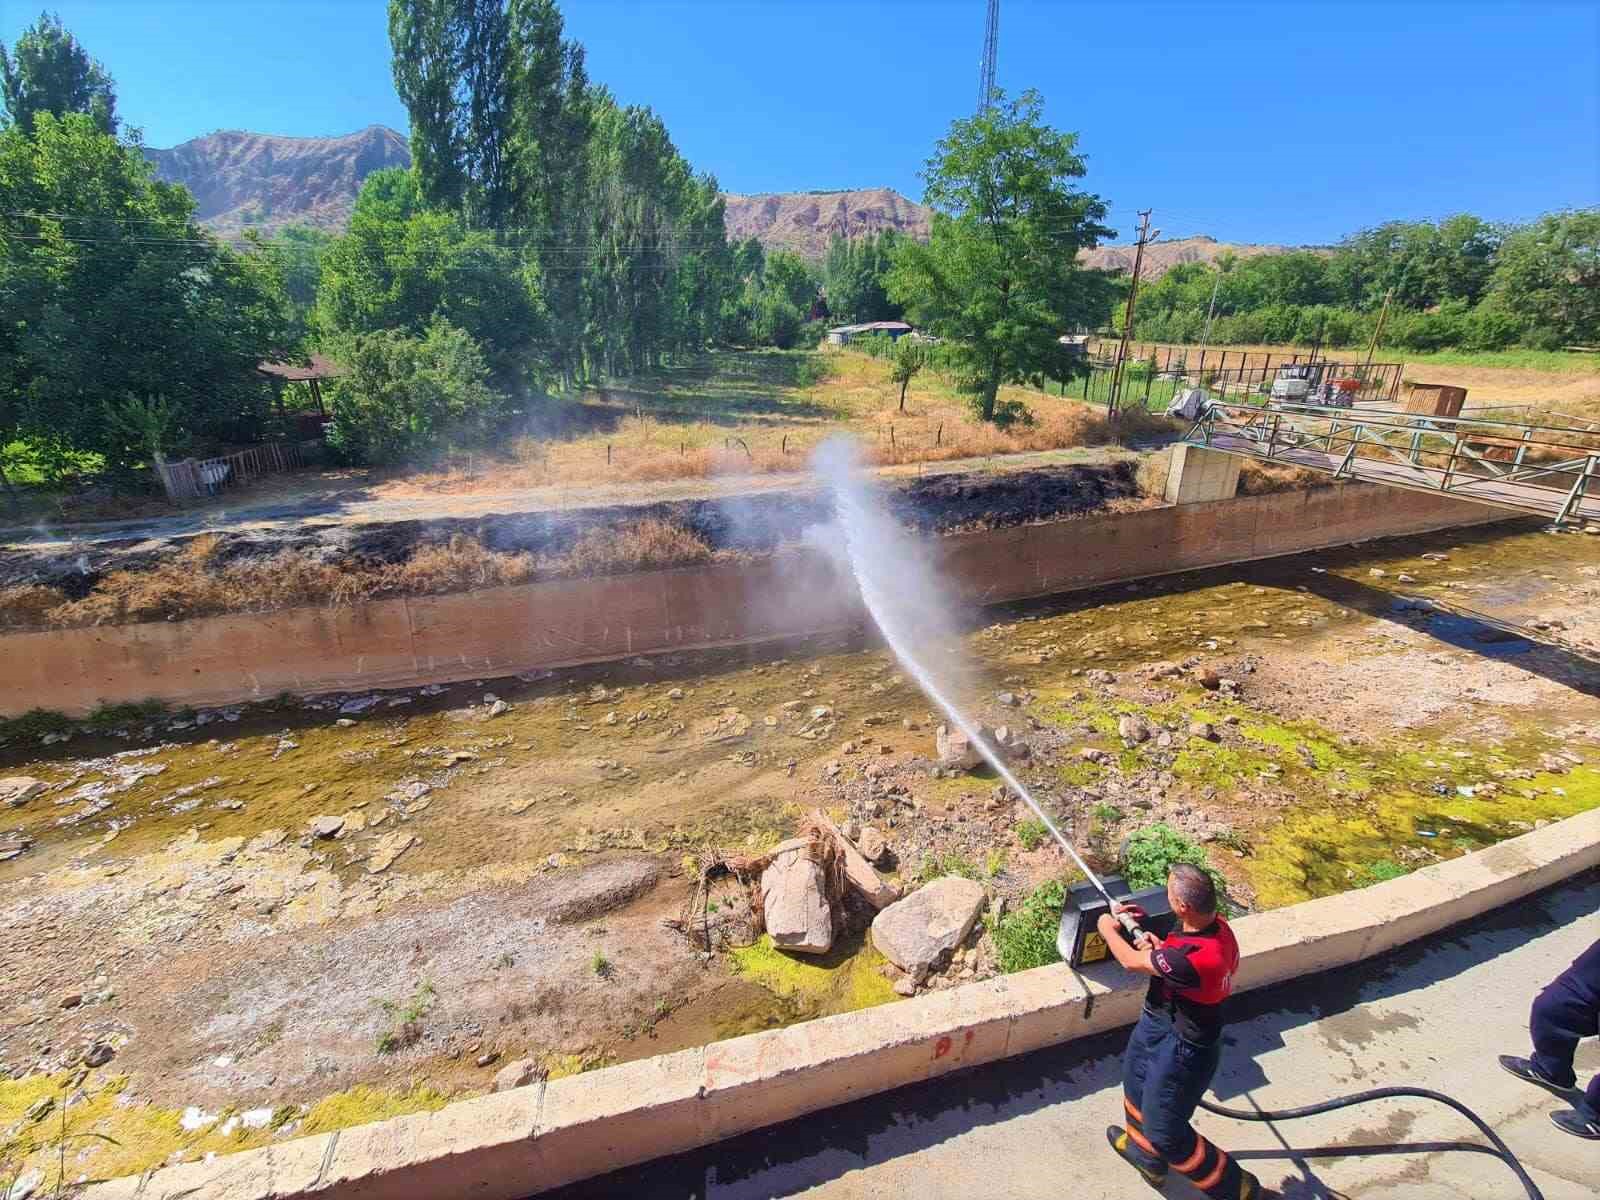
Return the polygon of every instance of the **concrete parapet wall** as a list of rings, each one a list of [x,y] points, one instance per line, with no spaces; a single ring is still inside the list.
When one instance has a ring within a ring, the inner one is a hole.
[[[298,694],[449,682],[611,660],[647,653],[716,647],[812,634],[851,625],[864,619],[853,588],[818,554],[794,551],[749,563],[728,563],[612,577],[553,580],[474,592],[391,599],[347,607],[310,607],[165,622],[0,635],[0,717],[40,707],[80,715],[101,704],[156,698],[170,704],[213,705]],[[1357,541],[1502,520],[1514,514],[1456,499],[1364,485],[1347,486],[1173,506],[929,539],[929,552],[964,602],[986,604],[1038,597],[1196,568],[1258,559]]]
[[[831,1017],[459,1103],[442,1109],[90,1187],[86,1200],[356,1200],[445,1200],[450,1197],[507,1200],[687,1149],[928,1078],[1129,1024],[1138,1012],[1143,985],[1113,974],[1111,988],[1057,964],[850,1014]],[[1469,855],[1361,890],[1240,919],[1234,925],[1244,954],[1235,990],[1246,990],[1352,963],[1454,925],[1600,864],[1600,809]]]

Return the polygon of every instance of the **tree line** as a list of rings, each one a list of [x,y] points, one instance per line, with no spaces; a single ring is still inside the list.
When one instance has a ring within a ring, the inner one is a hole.
[[[1180,264],[1140,290],[1135,311],[1137,337],[1151,341],[1290,344],[1363,345],[1371,340],[1382,318],[1381,344],[1417,353],[1447,348],[1497,350],[1519,345],[1542,349],[1600,345],[1600,208],[1551,213],[1525,225],[1497,225],[1466,213],[1435,222],[1392,222],[1352,235],[1327,252],[1307,250],[1242,258],[1224,253],[1215,264]],[[1113,322],[1121,328],[1120,305]]]
[[[936,340],[897,347],[893,375],[903,385],[925,364],[949,374],[985,422],[1028,420],[1025,409],[999,401],[1002,384],[1061,379],[1080,368],[1058,344],[1062,331],[1098,328],[1117,318],[1127,280],[1081,266],[1079,254],[1111,236],[1104,199],[1087,190],[1076,135],[1046,125],[1039,94],[996,95],[982,114],[953,121],[921,171],[932,222],[926,242],[888,232],[832,241],[821,263],[727,238],[718,181],[687,162],[650,108],[623,104],[588,76],[583,47],[567,37],[555,0],[389,0],[395,86],[410,115],[413,167],[369,175],[342,234],[297,227],[227,246],[199,225],[189,191],[155,179],[136,130],[122,120],[111,73],[48,13],[0,55],[0,463],[49,478],[80,470],[128,471],[163,453],[209,452],[285,434],[291,426],[258,362],[323,352],[346,369],[331,386],[330,447],[349,462],[411,461],[455,442],[494,442],[602,377],[637,375],[716,346],[814,346],[828,323],[907,319]],[[1139,337],[1186,341],[1226,342],[1363,342],[1389,299],[1386,342],[1411,349],[1600,343],[1600,211],[1587,209],[1508,229],[1465,216],[1434,223],[1389,223],[1332,249],[1180,266],[1140,292]]]

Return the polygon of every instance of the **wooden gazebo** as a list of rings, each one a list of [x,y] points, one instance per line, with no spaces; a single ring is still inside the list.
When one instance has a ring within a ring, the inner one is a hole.
[[[282,384],[291,383],[307,383],[311,397],[316,404],[319,420],[324,421],[329,417],[320,385],[322,381],[339,377],[345,373],[343,368],[323,355],[314,353],[310,357],[310,366],[281,362],[260,362],[257,367],[258,372]]]

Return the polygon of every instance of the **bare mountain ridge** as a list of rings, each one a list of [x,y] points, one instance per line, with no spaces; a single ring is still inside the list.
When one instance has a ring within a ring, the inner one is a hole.
[[[387,167],[409,167],[411,160],[406,138],[390,128],[376,125],[341,137],[288,137],[233,130],[221,131],[191,140],[171,149],[146,149],[160,179],[184,184],[196,196],[198,220],[224,237],[235,237],[250,227],[269,233],[289,224],[305,224],[332,231],[344,229],[362,181],[369,173]]]
[[[852,190],[744,195],[725,193],[726,225],[730,239],[757,238],[767,250],[788,249],[806,258],[820,261],[834,235],[854,237],[891,230],[920,239],[928,237],[931,210],[886,187]]]
[[[305,224],[335,232],[344,229],[363,179],[373,171],[387,167],[408,167],[411,160],[406,136],[379,124],[340,137],[292,137],[228,130],[201,136],[170,149],[146,149],[159,177],[186,185],[195,196],[199,221],[224,237],[235,238],[248,228],[270,233],[289,224]],[[725,193],[727,233],[731,239],[757,238],[767,249],[787,249],[820,261],[834,235],[855,237],[891,229],[911,237],[927,238],[932,211],[888,187],[758,194]],[[1142,276],[1155,280],[1177,263],[1213,261],[1225,251],[1241,257],[1284,252],[1289,247],[1220,242],[1206,236],[1153,243],[1147,250]],[[1081,254],[1085,266],[1130,272],[1135,251],[1132,245],[1105,245]]]

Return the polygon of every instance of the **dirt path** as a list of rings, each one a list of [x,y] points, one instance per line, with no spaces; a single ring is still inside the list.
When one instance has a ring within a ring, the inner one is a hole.
[[[218,501],[215,506],[171,516],[116,522],[0,527],[0,547],[52,552],[112,541],[164,540],[209,532],[285,532],[393,522],[421,522],[711,499],[783,492],[810,493],[817,490],[805,473],[800,472],[585,486],[544,487],[493,493],[444,493],[426,496],[379,495],[367,474],[358,472],[325,473],[325,485],[289,498],[264,499],[247,494]],[[1016,472],[1047,466],[1103,464],[1137,458],[1140,451],[1111,447],[1086,447],[881,468],[877,474],[889,481],[974,472]]]

